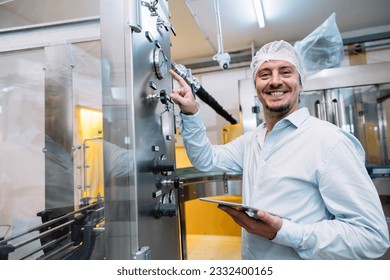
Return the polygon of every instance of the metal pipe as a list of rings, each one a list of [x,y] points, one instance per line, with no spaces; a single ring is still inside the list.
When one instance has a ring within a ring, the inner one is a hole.
[[[219,2],[218,0],[214,0],[215,13],[216,17],[217,30],[218,48],[218,54],[220,54],[224,52],[222,36],[221,22],[220,17],[219,6]]]
[[[104,202],[102,201],[91,205],[89,205],[79,209],[80,210],[73,211],[69,213],[54,219],[53,219],[38,226],[33,227],[24,232],[21,233],[10,237],[6,239],[0,241],[0,245],[8,243],[8,242],[27,234],[41,229],[50,225],[73,215],[89,209],[96,206],[97,204],[101,204]]]
[[[334,117],[334,123],[335,125],[340,127],[339,112],[338,107],[338,103],[337,99],[333,99],[332,102],[333,111]]]
[[[66,226],[73,224],[76,221],[72,220],[70,221],[53,228],[46,231],[33,237],[23,241],[15,245],[14,244],[15,249],[19,248],[25,245],[42,237],[44,237],[60,229],[61,229]]]
[[[210,39],[210,37],[207,32],[198,18],[196,14],[193,10],[188,0],[184,0],[184,1],[188,8],[191,14],[197,23],[203,34],[204,34],[205,38],[208,42],[214,51],[217,52],[217,48],[214,45]]]
[[[31,252],[25,255],[18,259],[23,260],[32,255],[42,250],[51,246],[64,240],[70,236],[70,233],[67,234],[57,239],[51,240],[53,241],[48,242],[41,246],[37,248]]]
[[[390,164],[389,160],[387,156],[388,154],[388,150],[390,147],[387,147],[388,140],[387,137],[388,125],[384,108],[383,103],[384,99],[377,104],[378,125],[379,129],[379,133],[381,152],[381,161],[382,165],[388,165]]]
[[[82,186],[84,193],[88,187],[89,187],[86,182],[86,169],[90,167],[86,163],[86,149],[90,147],[86,145],[88,141],[92,141],[101,140],[104,138],[100,137],[92,137],[94,138],[90,138],[84,139],[82,147],[82,166],[83,170],[82,175],[83,173],[82,180]]]
[[[251,45],[251,55],[253,58],[256,54],[256,48],[254,42],[252,42]]]
[[[44,260],[49,259],[53,256],[60,252],[61,252],[70,247],[74,245],[74,242],[69,242],[71,243],[66,244],[63,246],[54,251],[49,254],[44,256],[44,257],[38,259],[40,260]]]
[[[321,103],[318,99],[315,103],[315,117],[316,117],[320,119],[322,119],[321,108]]]

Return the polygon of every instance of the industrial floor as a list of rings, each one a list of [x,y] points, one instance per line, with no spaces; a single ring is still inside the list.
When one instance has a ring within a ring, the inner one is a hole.
[[[192,234],[187,234],[187,260],[237,260],[241,259],[241,237],[239,236],[208,235]]]

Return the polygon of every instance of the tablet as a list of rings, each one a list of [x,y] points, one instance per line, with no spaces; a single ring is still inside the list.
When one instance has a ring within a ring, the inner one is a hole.
[[[259,209],[249,206],[243,204],[225,201],[219,200],[210,199],[206,198],[199,198],[201,201],[214,203],[226,206],[231,207],[238,210],[247,212],[247,213],[250,217],[258,219],[258,218],[256,215],[256,214]],[[289,218],[286,218],[271,212],[267,211],[269,214],[280,217],[285,219],[290,220]]]
[[[238,210],[250,212],[250,213],[255,214],[257,213],[258,209],[243,204],[231,202],[218,200],[211,199],[205,198],[198,198],[202,201],[214,203],[230,207],[234,208]]]

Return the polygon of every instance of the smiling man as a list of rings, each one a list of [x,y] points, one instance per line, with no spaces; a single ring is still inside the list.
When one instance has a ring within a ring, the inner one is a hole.
[[[206,135],[199,111],[190,88],[183,79],[171,70],[171,74],[181,87],[173,90],[171,98],[181,108],[181,128],[183,140],[189,157],[194,167],[204,171],[217,170],[243,172],[242,189],[243,203],[258,209],[257,218],[249,217],[246,212],[220,205],[219,207],[232,217],[242,228],[242,259],[373,259],[382,256],[390,245],[387,226],[377,191],[365,168],[364,150],[358,140],[353,136],[330,123],[310,116],[307,108],[299,108],[299,96],[303,88],[304,80],[304,71],[299,57],[292,46],[284,41],[276,41],[265,45],[256,53],[251,65],[257,95],[264,108],[264,123],[260,124],[255,131],[249,132],[224,145],[212,145]]]

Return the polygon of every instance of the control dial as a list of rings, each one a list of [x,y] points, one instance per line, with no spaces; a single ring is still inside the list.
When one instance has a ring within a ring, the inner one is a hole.
[[[157,75],[158,79],[162,79],[167,75],[168,71],[168,60],[163,51],[163,50],[157,47],[155,47],[153,51],[153,63],[156,75]]]

